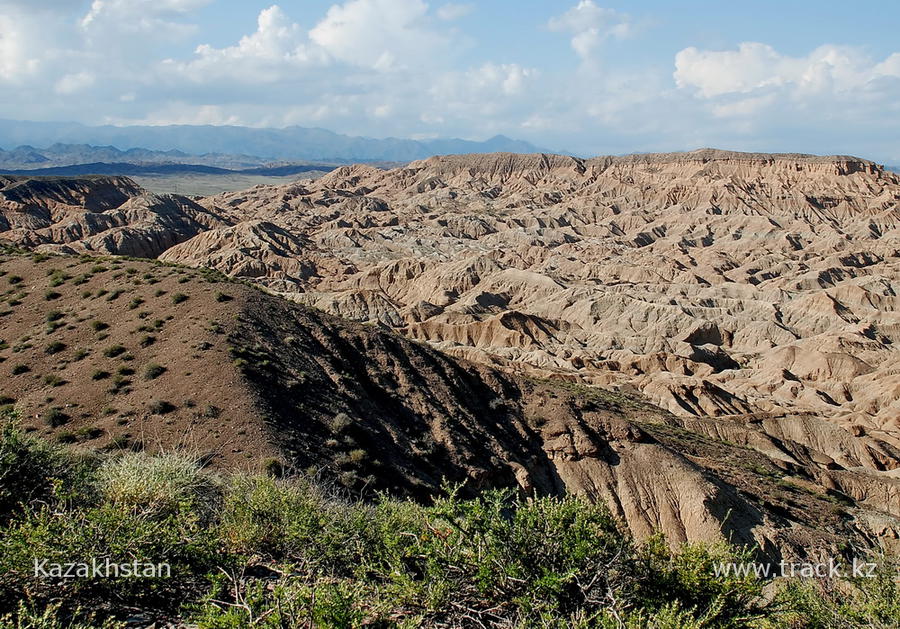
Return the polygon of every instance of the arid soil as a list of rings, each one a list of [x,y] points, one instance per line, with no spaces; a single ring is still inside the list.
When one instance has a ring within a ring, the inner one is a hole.
[[[675,539],[710,539],[723,534],[782,550],[853,528],[852,537],[897,544],[900,512],[900,371],[896,368],[900,335],[900,177],[858,158],[705,152],[581,160],[562,156],[508,154],[438,157],[388,171],[362,166],[343,167],[317,180],[198,199],[146,194],[127,179],[61,180],[4,180],[0,200],[0,238],[42,252],[135,254],[245,278],[294,301],[341,317],[389,328],[432,349],[365,326],[357,327],[252,290],[235,338],[255,340],[230,359],[264,366],[238,370],[263,400],[270,440],[290,463],[305,467],[338,458],[338,471],[351,487],[385,484],[416,495],[439,486],[439,476],[519,486],[534,491],[575,491],[603,499],[640,535],[659,526]],[[378,436],[341,432],[329,423],[339,413],[372,428]],[[329,380],[304,380],[316,369],[297,366],[313,359]],[[397,390],[418,393],[397,403]]]

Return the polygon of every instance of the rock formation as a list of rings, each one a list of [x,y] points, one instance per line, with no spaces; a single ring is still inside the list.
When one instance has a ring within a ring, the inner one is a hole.
[[[9,181],[0,193],[0,237],[28,246],[70,251],[139,252],[252,280],[288,298],[348,319],[382,325],[465,361],[585,387],[640,394],[669,413],[684,431],[735,444],[785,474],[802,473],[819,491],[838,492],[892,519],[900,515],[900,176],[859,158],[733,153],[703,149],[696,152],[583,159],[562,156],[498,154],[435,157],[389,171],[360,165],[340,168],[317,180],[249,190],[196,200],[150,197],[123,184],[114,192],[83,196],[79,210],[59,194],[36,206],[15,191],[23,182]],[[643,471],[632,478],[567,464],[565,455],[580,459],[580,437],[569,426],[546,437],[552,451],[566,453],[555,468],[569,487],[622,500],[664,482],[663,456],[637,444],[618,455]],[[716,449],[699,450],[692,464],[712,465]],[[662,503],[655,508],[648,527],[669,517]],[[716,488],[695,486],[691,496],[714,496]],[[167,224],[173,224],[171,240],[152,237]],[[679,478],[682,461],[664,467]],[[517,476],[522,485],[536,482],[523,472]]]

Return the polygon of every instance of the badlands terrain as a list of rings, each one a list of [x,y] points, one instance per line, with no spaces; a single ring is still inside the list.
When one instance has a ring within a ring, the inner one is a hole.
[[[246,375],[265,399],[282,400],[267,411],[267,428],[253,427],[266,447],[243,444],[238,452],[271,449],[292,464],[321,464],[310,450],[324,437],[305,423],[310,416],[322,424],[340,412],[377,432],[372,445],[395,443],[390,474],[376,466],[359,471],[379,484],[414,494],[433,489],[440,474],[510,484],[541,492],[572,491],[605,500],[641,536],[660,526],[674,539],[712,539],[722,535],[774,549],[800,549],[811,540],[876,539],[896,548],[900,531],[900,313],[900,176],[859,158],[701,152],[579,159],[565,156],[500,154],[436,157],[387,171],[367,166],[344,166],[318,179],[203,198],[152,195],[127,178],[33,179],[0,175],[0,238],[22,249],[44,253],[136,256],[246,279],[297,304],[275,299],[243,308],[254,333],[235,331],[235,338],[255,338],[237,359],[278,364],[273,376]],[[298,407],[303,382],[298,365],[318,355],[336,396]],[[283,321],[301,321],[304,330],[344,330],[344,319],[367,323],[328,352]],[[393,406],[392,398],[409,389],[422,398]],[[42,399],[28,386],[14,397]],[[274,297],[251,292],[241,304]],[[435,448],[449,457],[428,462]]]

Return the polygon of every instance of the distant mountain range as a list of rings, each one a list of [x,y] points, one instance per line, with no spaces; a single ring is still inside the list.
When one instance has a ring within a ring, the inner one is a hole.
[[[158,151],[141,148],[132,148],[123,151],[113,146],[96,146],[85,144],[70,144],[56,143],[44,148],[36,148],[30,145],[24,145],[8,150],[0,150],[0,169],[13,170],[49,169],[91,164],[170,165],[176,164],[191,165],[202,165],[224,169],[244,169],[272,165],[271,160],[247,155],[228,155],[213,153],[194,155],[177,150]],[[63,171],[55,174],[79,174],[75,171]]]
[[[379,139],[349,136],[318,128],[291,127],[280,129],[265,129],[230,126],[88,126],[76,123],[39,122],[0,120],[0,147],[19,147],[5,153],[3,163],[25,166],[32,163],[37,168],[62,164],[33,146],[48,146],[60,153],[73,149],[92,149],[91,158],[73,158],[67,163],[165,161],[183,163],[192,155],[228,157],[246,167],[273,161],[313,161],[336,162],[365,161],[404,162],[444,154],[507,152],[522,153],[549,152],[527,142],[512,139],[499,135],[482,142],[457,139],[416,140],[393,138]],[[97,151],[106,151],[107,155],[98,155]],[[55,163],[48,164],[42,158]]]
[[[183,163],[142,163],[138,164],[117,162],[93,162],[89,163],[39,168],[12,169],[0,168],[0,174],[7,175],[51,176],[75,176],[98,175],[132,176],[221,175],[249,175],[275,177],[281,177],[297,175],[304,173],[319,173],[332,171],[337,166],[324,164],[296,164],[263,166],[251,168],[229,169],[199,164]]]

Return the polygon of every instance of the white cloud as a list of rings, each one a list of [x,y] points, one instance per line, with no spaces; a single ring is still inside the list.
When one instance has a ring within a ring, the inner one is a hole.
[[[63,95],[69,95],[84,90],[93,86],[96,81],[96,77],[91,72],[79,72],[77,73],[67,74],[58,81],[55,86],[56,93]]]
[[[896,53],[878,65],[856,48],[843,46],[823,45],[804,57],[793,57],[781,54],[772,47],[761,43],[741,43],[736,51],[702,51],[692,47],[683,50],[676,54],[674,78],[678,87],[695,90],[698,96],[708,99],[732,94],[748,94],[763,90],[789,91],[796,96],[818,93],[849,93],[864,88],[877,78],[884,76],[900,77],[900,56]]]
[[[447,21],[451,21],[459,19],[471,13],[474,9],[474,5],[470,4],[448,3],[438,8],[437,15],[440,19]]]
[[[187,62],[165,61],[166,73],[171,72],[198,82],[219,81],[223,79],[253,83],[263,83],[277,81],[305,66],[325,63],[324,54],[308,45],[306,35],[298,24],[293,23],[277,4],[260,12],[257,21],[257,30],[253,33],[242,37],[236,45],[219,49],[205,44],[197,47],[195,58]]]
[[[0,15],[0,79],[13,81],[24,77],[35,72],[39,65],[39,60],[31,56],[32,52],[29,49],[29,36],[22,30],[18,21],[11,16]]]
[[[631,33],[631,27],[629,17],[612,9],[600,7],[591,0],[580,0],[578,4],[559,16],[552,18],[547,25],[552,31],[572,33],[571,46],[582,59],[589,60],[602,42],[610,38],[625,38]]]
[[[576,151],[618,153],[636,150],[671,150],[708,145],[739,149],[856,152],[893,151],[900,127],[900,52],[872,60],[864,48],[824,45],[806,54],[790,55],[763,43],[746,43],[724,52],[687,48],[673,56],[638,62],[647,56],[622,49],[621,63],[601,65],[603,44],[635,35],[653,16],[633,18],[601,6],[602,0],[568,0],[546,27],[562,35],[560,46],[570,45],[581,64],[549,53],[526,63],[513,46],[499,49],[476,39],[484,30],[463,31],[469,21],[454,23],[477,6],[470,0],[331,0],[329,9],[310,14],[309,3],[254,0],[256,20],[239,25],[243,34],[221,44],[200,20],[210,0],[0,0],[0,117],[159,124],[174,123],[319,126],[364,136],[483,137],[499,133],[525,138],[545,146]],[[516,36],[527,42],[532,33],[517,25]],[[620,47],[645,45],[640,40]]]
[[[126,31],[140,30],[144,31],[160,29],[185,31],[190,26],[170,20],[185,15],[210,3],[213,0],[93,0],[88,12],[81,20],[81,25],[84,29],[89,30],[114,24],[120,29]]]
[[[388,71],[419,63],[447,43],[447,36],[429,27],[428,6],[423,0],[351,0],[343,4],[331,6],[323,20],[310,31],[310,39],[334,58],[346,63],[382,71]]]

